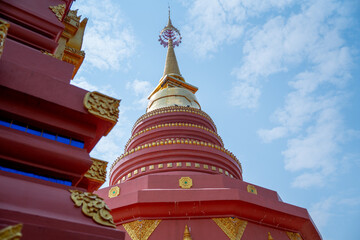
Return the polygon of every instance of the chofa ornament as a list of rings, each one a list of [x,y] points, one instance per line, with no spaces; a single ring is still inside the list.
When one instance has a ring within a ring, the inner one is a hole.
[[[83,192],[78,190],[69,190],[71,193],[71,198],[75,204],[75,206],[80,207],[82,206],[82,213],[89,217],[92,217],[94,221],[102,225],[114,227],[115,228],[116,227],[113,221],[112,215],[110,214],[110,210],[101,197],[98,196],[98,195],[87,192]]]

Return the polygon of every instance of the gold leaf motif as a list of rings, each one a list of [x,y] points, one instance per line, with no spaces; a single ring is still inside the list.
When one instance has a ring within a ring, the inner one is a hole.
[[[303,240],[299,233],[289,232],[287,232],[287,234],[290,240]]]
[[[181,177],[179,180],[179,185],[181,188],[188,189],[192,187],[193,183],[192,184],[192,179],[189,177]]]
[[[92,158],[93,162],[90,168],[85,174],[84,176],[91,179],[95,180],[99,182],[104,183],[106,179],[106,174],[107,174],[106,170],[107,166],[107,162],[106,161],[102,161],[94,158]]]
[[[59,20],[60,21],[61,21],[65,12],[66,4],[60,4],[56,6],[49,6],[50,9],[54,12],[56,16]]]
[[[109,198],[112,198],[118,196],[120,193],[120,188],[116,186],[114,187],[113,187],[109,190],[108,195]]]
[[[22,236],[21,229],[22,231],[23,224],[18,224],[16,225],[12,225],[4,228],[0,230],[0,239],[3,240],[19,240]]]
[[[9,23],[1,19],[0,20],[0,59],[3,52],[4,47],[5,39],[7,35],[8,29],[10,25]]]
[[[71,193],[71,198],[75,204],[75,206],[80,207],[82,206],[82,210],[83,214],[89,217],[92,217],[94,221],[102,225],[114,227],[115,228],[116,227],[113,221],[112,215],[110,214],[110,210],[101,197],[98,196],[98,195],[87,192],[84,192],[76,190],[69,190]]]
[[[84,105],[88,112],[100,118],[114,123],[114,125],[117,121],[119,114],[118,105],[119,107],[120,100],[115,99],[98,92],[94,91],[95,92],[89,92],[85,95],[84,100]]]
[[[241,220],[237,218],[229,217],[225,218],[212,218],[212,219],[222,230],[229,238],[231,240],[239,240],[241,239],[246,227],[247,223],[247,221]]]
[[[137,220],[135,221],[123,224],[123,226],[131,238],[133,240],[147,240],[162,220]]]

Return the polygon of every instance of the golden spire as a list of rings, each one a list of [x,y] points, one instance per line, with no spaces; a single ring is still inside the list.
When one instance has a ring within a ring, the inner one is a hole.
[[[174,74],[181,76],[177,61],[176,56],[174,51],[172,39],[169,39],[168,45],[168,49],[166,58],[164,72],[163,76],[167,75]]]
[[[163,77],[167,75],[176,75],[181,77],[181,75],[174,50],[174,47],[179,45],[181,42],[181,38],[182,40],[180,33],[172,24],[170,16],[170,6],[169,8],[169,12],[168,23],[166,27],[161,31],[159,38],[160,43],[165,47],[168,47]],[[183,80],[182,78],[179,79]]]
[[[187,225],[186,224],[185,228],[183,240],[192,240],[192,238]]]

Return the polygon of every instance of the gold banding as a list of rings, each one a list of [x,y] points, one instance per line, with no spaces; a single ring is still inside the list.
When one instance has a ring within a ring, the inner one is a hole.
[[[206,143],[205,145],[205,142],[192,139],[174,138],[170,138],[172,139],[161,139],[151,143],[146,143],[140,146],[135,147],[138,149],[137,151],[144,149],[146,144],[146,148],[154,147],[162,145],[159,143],[163,143],[164,145],[171,144],[186,144],[199,145],[199,147],[208,147],[215,148],[223,152],[228,155],[237,163],[242,173],[242,169],[241,164],[234,154],[233,154],[229,151],[221,146],[215,145],[211,143]],[[113,168],[122,158],[135,152],[133,148],[118,157],[113,163],[110,169],[111,172]]]
[[[133,129],[136,127],[139,122],[144,120],[145,119],[156,115],[169,113],[170,112],[184,112],[196,114],[206,118],[207,119],[212,123],[216,131],[216,126],[212,119],[211,119],[209,115],[202,111],[198,109],[186,107],[178,106],[169,106],[171,107],[166,107],[154,110],[143,115],[135,122]]]
[[[180,123],[173,123],[161,124],[150,127],[140,131],[133,134],[127,142],[125,146],[125,150],[126,149],[130,142],[136,137],[142,134],[150,131],[153,130],[166,127],[189,127],[198,128],[206,131],[209,132],[217,137],[223,145],[223,142],[221,137],[215,132],[203,126],[194,124],[186,123],[182,123],[178,122]],[[212,145],[214,146],[213,143]],[[207,142],[206,144],[208,144]]]
[[[181,188],[188,189],[192,187],[193,183],[191,178],[189,177],[181,177],[179,180],[179,185]]]
[[[95,222],[102,225],[109,226],[116,228],[115,224],[114,224],[112,216],[109,211],[111,211],[105,203],[102,198],[95,194],[87,192],[83,192],[78,190],[69,190],[71,193],[71,198],[73,202],[74,202],[76,207],[81,207],[83,214],[87,216],[92,218]]]
[[[108,197],[111,198],[118,196],[120,193],[120,188],[117,186],[115,186],[111,188],[108,193]]]

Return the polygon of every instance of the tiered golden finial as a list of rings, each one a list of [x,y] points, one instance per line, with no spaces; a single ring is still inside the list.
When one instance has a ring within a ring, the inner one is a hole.
[[[184,233],[183,240],[192,240],[192,238],[187,225],[185,225],[185,229]]]
[[[168,48],[165,64],[163,76],[162,76],[158,85],[153,91],[148,98],[150,100],[148,105],[147,112],[157,109],[165,107],[174,106],[191,107],[192,108],[201,109],[200,105],[197,101],[195,94],[198,88],[190,84],[186,83],[180,72],[175,53],[174,48],[180,44],[182,39],[181,35],[178,29],[173,26],[170,16],[170,7],[169,10],[169,14],[168,23],[160,33],[159,37],[159,41],[161,45]]]
[[[179,45],[181,42],[182,38],[180,33],[172,24],[170,16],[170,6],[169,8],[169,12],[168,23],[166,27],[162,30],[159,36],[159,40],[161,44],[165,47],[168,47],[163,77],[167,75],[174,74],[175,74],[180,77],[181,80],[184,80],[181,76],[176,57],[174,50],[174,47]]]

